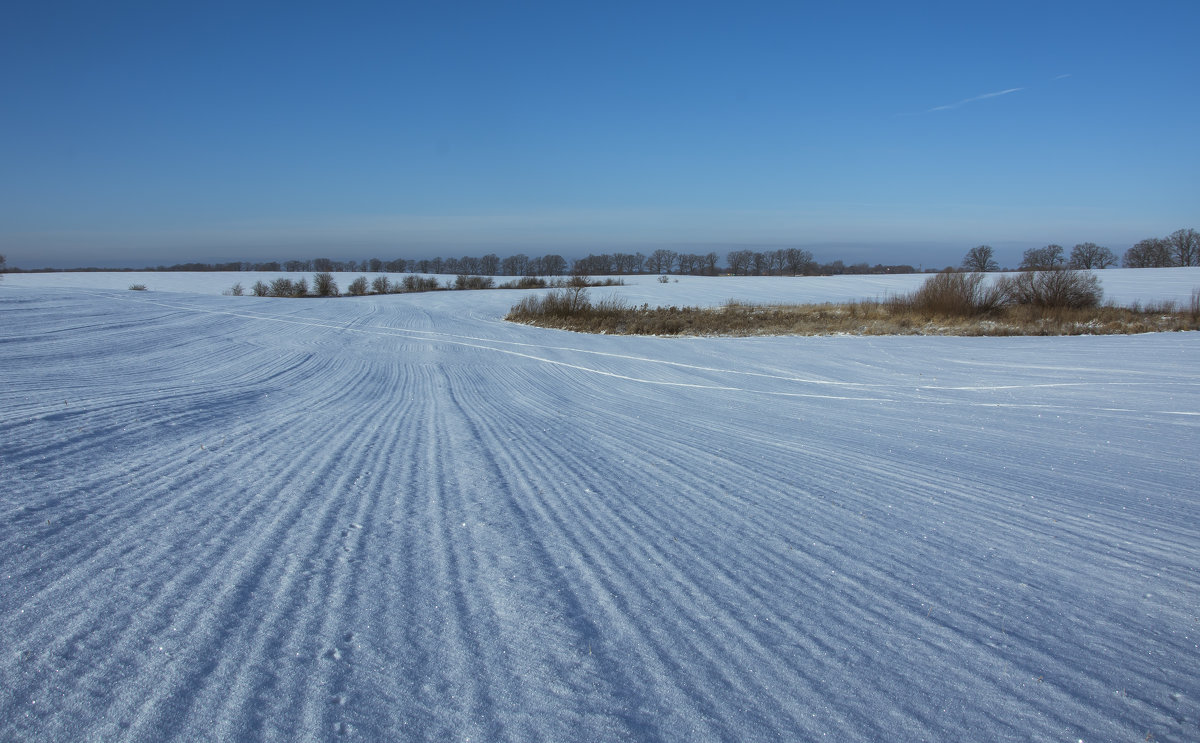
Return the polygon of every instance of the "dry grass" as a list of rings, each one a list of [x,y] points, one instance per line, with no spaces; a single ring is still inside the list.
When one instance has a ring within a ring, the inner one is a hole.
[[[1091,335],[1200,330],[1200,309],[1124,308],[1110,305],[1087,308],[1051,308],[1022,305],[1001,306],[983,314],[962,315],[938,310],[919,309],[896,300],[844,304],[762,305],[731,301],[718,308],[630,306],[614,299],[592,304],[581,291],[569,297],[563,292],[551,292],[545,295],[528,297],[510,311],[506,319],[520,323],[581,332],[640,335],[741,336],[768,335],[945,335],[980,336]]]

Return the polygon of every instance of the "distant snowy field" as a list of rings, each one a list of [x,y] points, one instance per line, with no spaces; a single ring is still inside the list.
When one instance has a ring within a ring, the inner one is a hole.
[[[626,286],[593,290],[600,293],[619,293],[635,304],[670,305],[720,305],[731,299],[761,302],[837,302],[881,298],[914,290],[928,278],[927,274],[821,277],[717,277],[671,276],[669,284],[661,284],[654,275],[623,276]],[[133,284],[142,284],[152,291],[218,294],[239,282],[247,292],[258,279],[268,283],[278,277],[305,278],[311,282],[312,273],[260,272],[121,272],[101,273],[10,274],[3,277],[4,284],[15,287],[111,289],[124,290]],[[1132,303],[1169,300],[1186,304],[1193,290],[1200,287],[1200,268],[1167,268],[1163,269],[1113,269],[1096,272],[1105,292],[1104,299],[1124,305]],[[387,276],[393,281],[401,280],[404,274],[336,273],[336,280],[342,291],[357,277]],[[493,299],[505,310],[516,302],[510,292]],[[454,281],[454,276],[438,276],[442,286]],[[496,277],[497,284],[507,281],[513,277]]]
[[[840,337],[664,338],[587,336],[507,324],[499,318],[527,291],[446,292],[315,301],[221,296],[222,289],[282,274],[6,274],[0,290],[0,740],[449,740],[506,741],[931,740],[1200,740],[1200,334],[1057,338]],[[911,291],[924,276],[630,279],[628,286],[594,290],[654,304],[845,301]],[[1119,302],[1186,301],[1200,282],[1200,269],[1100,271],[1106,298]]]

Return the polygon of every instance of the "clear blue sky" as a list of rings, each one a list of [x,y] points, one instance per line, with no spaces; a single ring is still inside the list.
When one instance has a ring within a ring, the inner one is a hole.
[[[1094,241],[1121,253],[1137,240],[1200,224],[1200,2],[1189,0],[1126,2],[577,2],[48,2],[8,3],[0,16],[0,251],[16,266],[151,265],[193,261],[445,256],[556,252],[565,255],[662,247],[699,252],[758,246],[804,246],[824,260],[950,265],[977,243],[996,246],[1001,262],[1015,266],[1024,247]]]

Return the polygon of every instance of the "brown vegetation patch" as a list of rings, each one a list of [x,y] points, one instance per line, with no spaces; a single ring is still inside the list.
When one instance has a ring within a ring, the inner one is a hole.
[[[1087,277],[1081,277],[1069,291],[1060,291],[1068,277],[1056,276],[1038,280],[1020,277],[1016,295],[1007,287],[985,287],[967,274],[956,274],[966,280],[935,278],[914,294],[885,300],[840,304],[776,305],[731,301],[720,307],[636,307],[614,298],[592,303],[582,287],[528,296],[510,310],[506,320],[543,327],[604,334],[722,336],[787,335],[946,335],[979,336],[1091,335],[1200,330],[1200,292],[1186,308],[1167,303],[1150,307],[1122,307],[1098,304],[1099,292],[1081,294],[1082,290],[1097,289]],[[1061,303],[1049,303],[1036,291],[1043,281],[1045,290],[1061,297]]]

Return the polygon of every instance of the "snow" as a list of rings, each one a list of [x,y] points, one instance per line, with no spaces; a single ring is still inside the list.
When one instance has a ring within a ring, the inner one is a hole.
[[[959,740],[1196,740],[1200,731],[1200,506],[1194,462],[1200,435],[1200,336],[1194,333],[1058,338],[841,337],[651,338],[588,336],[508,324],[499,317],[526,292],[478,291],[312,300],[220,296],[220,291],[257,274],[7,274],[0,288],[0,740]],[[922,276],[810,279],[682,278],[666,285],[644,276],[609,290],[640,304],[848,300],[910,290]],[[1102,271],[1106,296],[1119,301],[1188,301],[1200,269]]]

